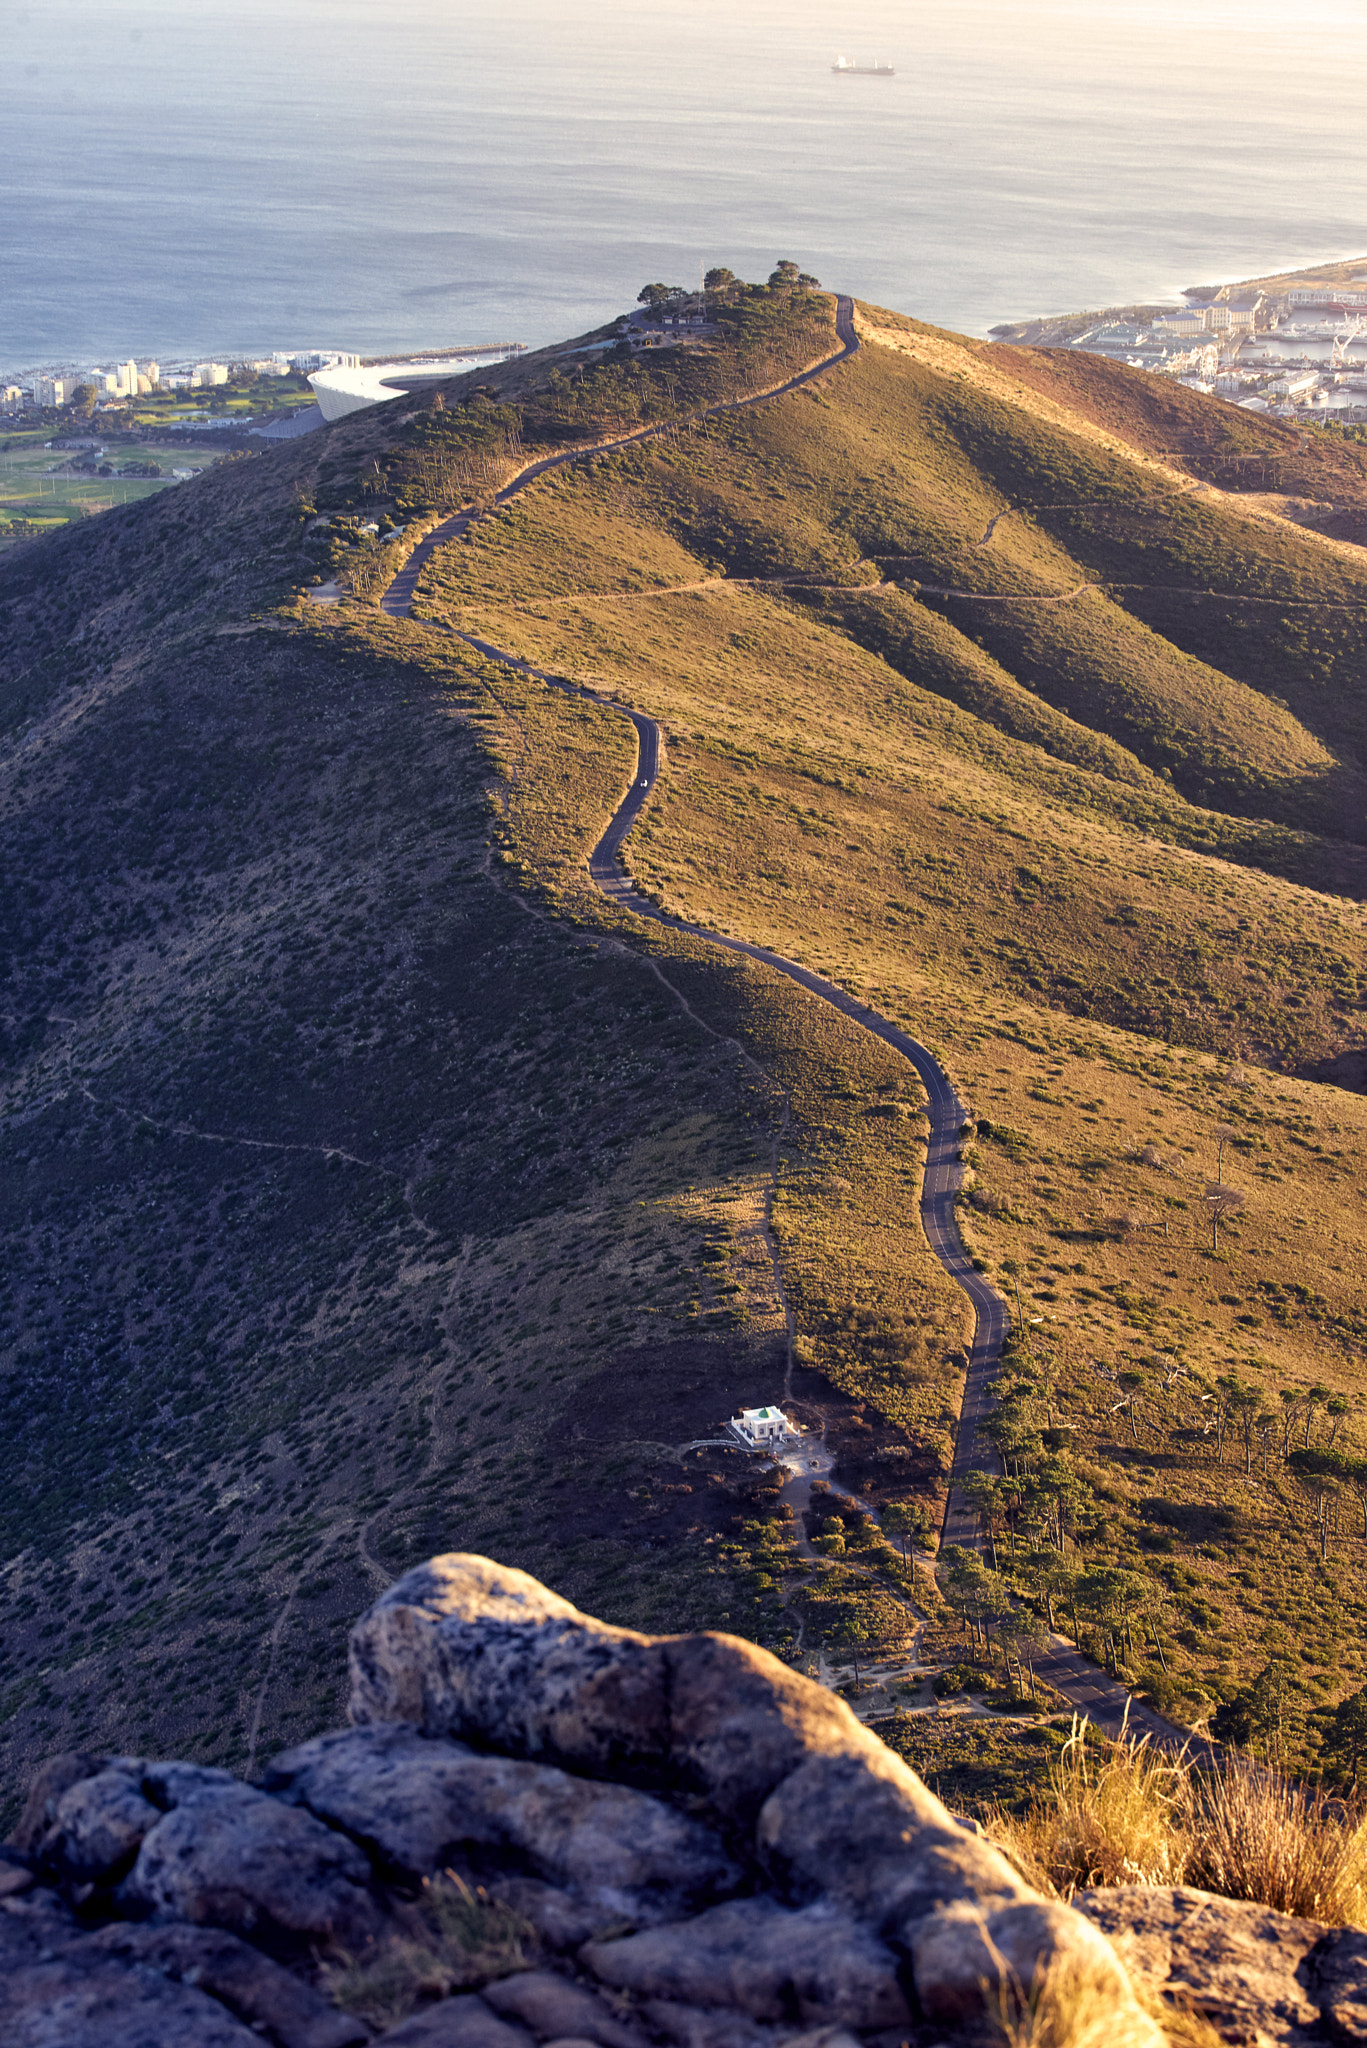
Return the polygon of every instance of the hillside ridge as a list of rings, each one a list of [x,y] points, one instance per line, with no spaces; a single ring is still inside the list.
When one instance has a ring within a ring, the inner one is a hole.
[[[818,1671],[923,1769],[937,1748],[964,1800],[1021,1789],[1063,1739],[1031,1629],[1067,1629],[1121,1686],[1185,1723],[1261,1714],[1295,1657],[1294,1713],[1250,1737],[1331,1771],[1361,1671],[1352,1473],[1312,1484],[1290,1457],[1357,1458],[1355,1221],[1364,1100],[1314,1077],[1355,1071],[1365,1002],[1361,567],[1294,526],[1256,522],[993,389],[886,347],[744,412],[712,412],[832,356],[831,304],[752,290],[710,354],[455,380],[0,560],[4,1019],[4,1723],[9,1783],[53,1745],[183,1754],[240,1771],[327,1720],[339,1636],[384,1575],[453,1544],[502,1554],[629,1627],[727,1627]],[[922,1087],[892,1050],[756,958],[718,953],[687,925],[780,955],[932,1050],[965,1107],[955,1217],[977,1280],[1014,1310],[993,1425],[1009,1469],[979,1501],[984,1576],[928,1555],[943,1512],[973,1337],[963,1298],[921,1232]],[[1189,483],[1254,449],[1249,492],[1308,479],[1318,454],[1216,407],[1090,371],[1076,390],[1115,441],[1179,452]],[[663,732],[669,765],[631,839],[636,886],[675,926],[603,902],[585,864],[633,773],[623,703]],[[713,1444],[727,1415],[781,1396],[832,1464],[797,1502],[775,1474]],[[1063,404],[1066,366],[1000,351],[990,370]],[[1326,446],[1319,502],[1350,503],[1356,454]],[[422,538],[411,620],[376,602]],[[496,505],[528,459],[576,457]],[[1003,1597],[1025,1628],[1007,1643],[993,1618]],[[1089,585],[1074,606],[1019,602]]]

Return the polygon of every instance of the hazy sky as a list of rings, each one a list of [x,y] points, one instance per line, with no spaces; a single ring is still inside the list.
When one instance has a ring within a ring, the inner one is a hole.
[[[1240,0],[854,0],[103,0],[0,0],[0,133],[4,136],[7,201],[0,223],[0,366],[74,353],[322,342],[363,347],[573,332],[646,276],[687,282],[705,260],[761,274],[783,253],[864,294],[976,332],[1010,315],[1164,293],[1200,278],[1241,275],[1367,248],[1367,180],[1357,147],[1367,86],[1367,0]],[[837,53],[895,64],[893,81],[833,80],[830,65]]]

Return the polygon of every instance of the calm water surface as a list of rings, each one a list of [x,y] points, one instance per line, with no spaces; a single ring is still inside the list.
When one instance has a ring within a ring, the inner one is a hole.
[[[0,367],[327,345],[375,351],[515,337],[535,344],[593,325],[653,277],[688,285],[713,261],[762,277],[783,254],[858,294],[970,333],[1030,313],[1168,295],[1184,284],[1367,251],[1367,167],[1357,140],[1367,83],[1367,10],[1357,5],[1102,0],[936,0],[651,0],[274,0],[0,0],[0,118],[6,203],[0,210]],[[832,76],[839,53],[896,64],[894,80]]]

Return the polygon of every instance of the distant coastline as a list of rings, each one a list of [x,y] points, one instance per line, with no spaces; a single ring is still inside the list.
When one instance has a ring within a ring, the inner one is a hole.
[[[1183,287],[1178,299],[1167,298],[1039,316],[1029,320],[1002,322],[989,328],[989,339],[1029,346],[1067,346],[1085,327],[1102,321],[1141,317],[1150,320],[1182,303],[1207,303],[1222,294],[1262,293],[1272,302],[1299,288],[1321,284],[1349,288],[1359,278],[1367,279],[1367,252],[1361,255],[1256,277]]]
[[[1074,350],[1175,380],[1190,389],[1217,396],[1246,411],[1319,421],[1367,437],[1367,258],[1360,257],[1228,283],[1185,287],[1179,303],[1127,305],[998,325],[990,330],[992,340],[1010,345]]]

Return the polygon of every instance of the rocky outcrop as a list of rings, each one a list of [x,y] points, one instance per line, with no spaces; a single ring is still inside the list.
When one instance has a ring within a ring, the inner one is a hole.
[[[0,1879],[0,2038],[11,2048],[198,2048],[266,2039],[281,2048],[342,2048],[379,2038],[395,2048],[860,2048],[990,2033],[995,2006],[1061,1984],[1105,2008],[1114,2048],[1156,2048],[1162,2036],[1135,1996],[1110,1934],[1157,1985],[1181,1989],[1183,1945],[1194,1928],[1215,2011],[1244,2027],[1236,1991],[1250,1973],[1219,1950],[1215,1919],[1220,1903],[1189,1910],[1190,1894],[1097,1894],[1082,1914],[1037,1896],[984,1838],[965,1829],[840,1703],[751,1645],[722,1636],[653,1639],[592,1621],[522,1574],[462,1555],[425,1564],[384,1594],[353,1632],[351,1723],[275,1759],[256,1788],[215,1769],[127,1757],[63,1756],[40,1773]],[[1356,1950],[1318,1928],[1285,1939],[1296,1992],[1286,1991],[1268,2042],[1360,2038],[1365,1993]]]
[[[591,1777],[624,1780],[688,1807],[721,1832],[752,1888],[764,1884],[777,1907],[817,1904],[844,1911],[862,1938],[884,1943],[922,2017],[942,2024],[979,2017],[1005,1974],[1028,1987],[1039,1971],[1064,1968],[1090,1980],[1147,2033],[1113,1951],[1079,1915],[1040,1899],[990,1845],[967,1834],[911,1771],[862,1726],[841,1702],[752,1645],[722,1635],[653,1639],[591,1620],[526,1576],[475,1558],[433,1559],[383,1594],[352,1634],[351,1715],[360,1725],[410,1723],[428,1737],[456,1737]],[[802,2013],[802,1995],[789,1985],[788,2008]]]
[[[1209,2020],[1223,2039],[1246,2048],[1304,2048],[1329,2040],[1367,2045],[1367,1934],[1281,1914],[1257,1904],[1226,1899],[1191,1887],[1128,1886],[1079,1894],[1074,1904],[1112,1939],[1136,1976],[1173,2004],[1188,2007]]]
[[[503,1851],[553,1884],[571,1889],[601,1914],[649,1921],[735,1891],[743,1877],[717,1832],[642,1791],[618,1784],[588,1781],[558,1768],[476,1752],[456,1740],[435,1741],[407,1724],[383,1723],[322,1736],[279,1758],[266,1774],[266,1789],[361,1842],[381,1869],[397,1878],[418,1878],[473,1850]]]

